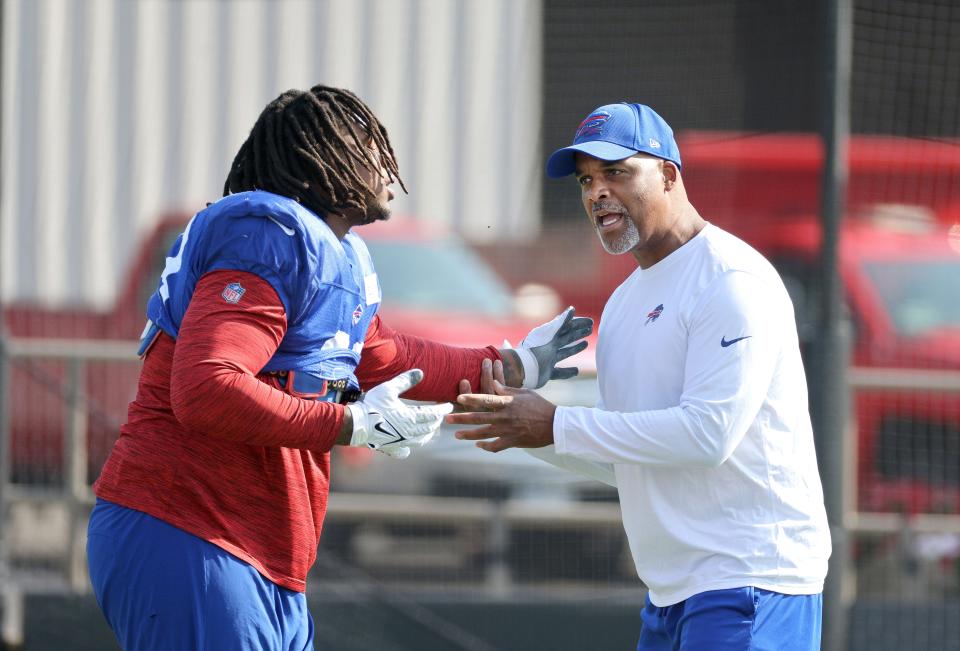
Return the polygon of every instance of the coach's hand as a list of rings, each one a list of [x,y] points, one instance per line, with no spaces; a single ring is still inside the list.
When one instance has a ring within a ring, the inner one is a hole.
[[[523,389],[540,388],[552,379],[565,379],[576,376],[578,372],[578,367],[556,367],[559,362],[578,353],[587,347],[587,342],[582,340],[592,333],[593,320],[587,317],[575,317],[574,307],[569,307],[550,321],[539,326],[530,331],[517,348],[513,349],[520,359],[524,370]]]
[[[401,401],[399,396],[423,380],[423,372],[419,369],[411,369],[394,378],[375,387],[366,393],[360,401],[347,405],[352,417],[353,431],[349,444],[353,446],[364,446],[401,459],[409,456],[411,447],[420,447],[429,442],[442,424],[444,416],[452,411],[452,405],[448,403],[434,405],[412,406]]]
[[[492,384],[493,394],[463,394],[457,397],[457,404],[468,411],[461,413],[452,413],[445,418],[448,423],[466,425],[484,425],[475,429],[456,431],[456,438],[479,441],[476,446],[488,451],[497,452],[511,447],[530,448],[542,447],[553,443],[553,420],[556,406],[533,391],[524,389],[515,389],[504,385],[495,379]]]

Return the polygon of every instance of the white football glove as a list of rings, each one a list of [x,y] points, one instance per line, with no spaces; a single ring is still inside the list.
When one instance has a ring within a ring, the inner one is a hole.
[[[524,371],[523,388],[530,389],[540,388],[552,379],[565,379],[576,376],[579,372],[577,367],[556,367],[557,363],[578,353],[587,347],[587,341],[581,341],[593,331],[593,320],[587,317],[574,317],[575,311],[573,307],[569,307],[553,319],[531,330],[516,348],[512,348],[520,358]],[[505,342],[509,348],[509,342]]]
[[[412,406],[401,401],[399,396],[423,380],[423,372],[419,369],[411,369],[386,382],[378,385],[366,393],[360,401],[346,405],[352,414],[353,430],[350,445],[367,447],[399,459],[409,457],[412,447],[421,447],[430,441],[443,422],[443,417],[452,411],[453,406],[448,403],[434,405]]]

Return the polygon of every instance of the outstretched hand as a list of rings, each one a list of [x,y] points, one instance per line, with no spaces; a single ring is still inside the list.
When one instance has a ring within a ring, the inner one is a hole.
[[[578,374],[578,367],[557,367],[558,363],[577,354],[587,347],[586,337],[590,335],[593,329],[593,320],[587,317],[576,317],[573,306],[567,308],[553,319],[531,330],[515,350],[520,359],[524,369],[523,388],[540,388],[550,380],[571,378]]]
[[[477,428],[457,431],[456,438],[477,441],[477,447],[494,453],[511,447],[530,448],[542,447],[553,443],[553,417],[557,407],[532,390],[516,389],[504,385],[501,379],[493,379],[491,366],[487,384],[492,391],[488,394],[465,393],[458,396],[457,405],[467,411],[447,415],[446,423],[466,425],[483,425]],[[481,390],[485,380],[481,372]]]

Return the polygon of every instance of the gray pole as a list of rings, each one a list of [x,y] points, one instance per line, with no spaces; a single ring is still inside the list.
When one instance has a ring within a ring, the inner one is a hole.
[[[820,262],[820,286],[822,291],[818,338],[814,342],[810,381],[811,410],[833,546],[824,594],[823,650],[842,651],[848,646],[848,618],[852,592],[850,583],[849,540],[844,525],[847,497],[844,490],[845,445],[844,441],[849,405],[846,373],[850,349],[850,330],[843,317],[843,291],[838,269],[839,240],[847,178],[847,146],[849,131],[852,46],[852,0],[827,0],[824,79],[825,105],[822,133],[825,155],[822,180],[821,217],[823,235]]]

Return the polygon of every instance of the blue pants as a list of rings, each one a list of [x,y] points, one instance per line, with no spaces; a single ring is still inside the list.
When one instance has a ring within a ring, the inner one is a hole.
[[[648,598],[642,613],[643,626],[637,647],[638,651],[705,651],[709,650],[736,651],[819,651],[821,635],[822,595],[788,595],[750,587],[703,592],[673,605],[661,608],[653,605]]]
[[[98,499],[89,521],[87,551],[91,582],[99,605],[123,650],[168,650],[219,649],[297,651],[313,648],[314,628],[304,594],[282,588],[262,577],[253,567],[218,547],[146,514]]]

